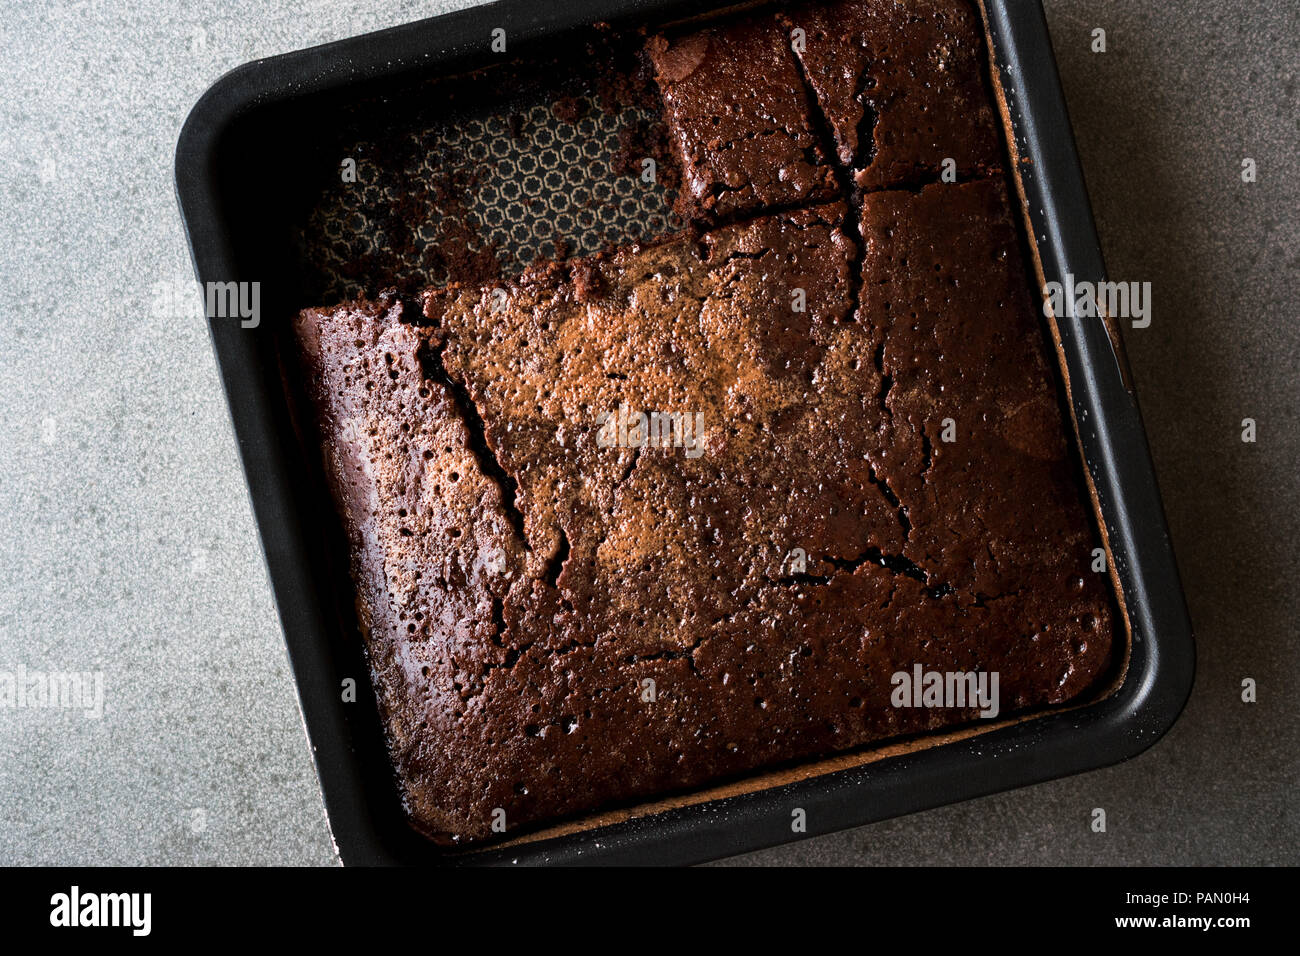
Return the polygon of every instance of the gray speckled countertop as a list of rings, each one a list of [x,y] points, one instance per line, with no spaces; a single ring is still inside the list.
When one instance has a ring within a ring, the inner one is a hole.
[[[231,432],[200,310],[159,305],[160,289],[190,281],[191,271],[172,193],[171,152],[186,112],[212,80],[241,62],[466,6],[461,0],[297,3],[34,0],[4,3],[0,33],[0,465],[0,669],[103,671],[105,715],[97,720],[69,710],[0,708],[0,863],[325,863],[335,861]],[[1300,8],[1290,0],[1167,3],[1162,0],[1047,0],[1052,31],[1112,278],[1154,282],[1154,324],[1126,337],[1198,638],[1200,673],[1184,718],[1153,750],[1122,766],[735,859],[733,863],[1300,863],[1297,598],[1300,482],[1297,478],[1300,324],[1292,312],[1300,241],[1296,66],[1300,61]],[[1258,680],[1259,703],[1240,703],[1242,677]],[[1091,833],[1088,813],[1107,807],[1108,833]],[[1258,183],[1240,182],[1242,157],[1258,161]],[[1092,28],[1107,29],[1108,53],[1089,51]],[[1257,419],[1258,443],[1240,442],[1240,421]]]

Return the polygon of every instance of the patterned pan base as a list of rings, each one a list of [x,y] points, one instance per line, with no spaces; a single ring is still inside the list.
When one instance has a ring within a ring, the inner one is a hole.
[[[325,304],[377,292],[381,287],[473,282],[519,273],[537,260],[596,252],[608,244],[661,235],[682,227],[671,207],[673,194],[657,181],[645,182],[640,155],[632,144],[653,119],[639,106],[623,106],[614,111],[602,110],[594,96],[581,95],[468,118],[379,140],[360,140],[341,152],[337,175],[311,211],[299,239],[310,304]],[[355,165],[355,182],[347,175],[349,158]]]

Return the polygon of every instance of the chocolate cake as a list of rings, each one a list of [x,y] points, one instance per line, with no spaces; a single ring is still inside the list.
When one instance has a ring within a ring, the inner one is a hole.
[[[724,27],[650,38],[647,49],[663,99],[664,113],[683,184],[677,210],[686,217],[724,217],[793,202],[830,198],[835,192],[835,175],[813,130],[810,101],[801,78],[786,29],[771,15],[733,21]]]
[[[805,5],[780,15],[820,109],[832,130],[839,162],[851,170],[855,184],[865,190],[935,181],[941,176],[944,159],[952,159],[956,175],[963,178],[988,174],[1001,168],[1001,151],[990,101],[984,90],[982,24],[979,15],[967,0],[840,0],[834,3]]]
[[[475,842],[551,821],[991,716],[982,702],[919,706],[898,699],[899,674],[997,675],[996,714],[1066,703],[1093,689],[1109,667],[1114,630],[1106,580],[1088,567],[1094,542],[1004,183],[976,119],[940,108],[935,87],[955,91],[985,112],[974,26],[956,3],[897,5],[878,0],[843,11],[817,6],[648,41],[695,228],[659,241],[550,264],[484,286],[469,282],[303,311],[294,322],[307,395],[348,541],[358,615],[396,772],[411,824],[440,842]],[[850,137],[860,85],[825,78],[874,75],[875,152]],[[961,156],[962,184],[922,175],[939,151]],[[808,33],[798,66],[788,31],[798,21]]]

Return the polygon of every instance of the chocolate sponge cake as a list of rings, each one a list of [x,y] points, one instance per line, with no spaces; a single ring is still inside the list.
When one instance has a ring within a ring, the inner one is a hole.
[[[905,553],[918,564],[961,589],[985,597],[1012,591],[1029,577],[1048,590],[1063,588],[1078,566],[1077,556],[1091,548],[1070,476],[1067,445],[1041,334],[1025,287],[1024,270],[1001,181],[985,180],[959,185],[929,185],[919,192],[889,191],[867,194],[861,206],[861,232],[864,249],[859,316],[874,333],[873,352],[888,383],[882,399],[892,433],[881,475],[895,491],[914,523]]]
[[[982,71],[982,22],[968,0],[839,0],[833,3],[804,5],[784,12],[780,18],[791,34],[791,42],[833,134],[839,161],[851,170],[856,185],[866,190],[938,180],[944,159],[953,159],[958,177],[984,175],[1001,167],[1001,150],[989,98],[985,93]]]
[[[721,218],[775,205],[832,197],[835,190],[835,176],[813,127],[810,99],[801,80],[786,30],[770,15],[730,22],[726,27],[652,37],[646,45],[664,103],[665,121],[683,180],[678,209],[686,218],[708,215]]]
[[[439,842],[474,843],[540,824],[925,732],[1071,701],[1095,687],[1110,666],[1115,629],[1105,578],[1089,568],[1094,541],[1004,182],[963,120],[932,119],[968,151],[967,182],[918,184],[913,159],[880,165],[834,133],[838,88],[816,86],[819,67],[788,64],[795,101],[745,100],[735,78],[759,64],[774,78],[789,35],[771,41],[773,20],[747,19],[710,26],[705,51],[673,47],[699,33],[651,43],[669,126],[705,128],[724,100],[740,102],[725,122],[780,114],[782,129],[731,155],[703,134],[681,153],[699,217],[683,234],[534,268],[487,286],[470,282],[301,311],[294,324],[306,396],[348,542],[358,615],[397,778],[412,825]],[[977,74],[978,62],[915,25],[949,4],[922,3],[904,24],[890,0],[875,0],[833,34],[808,26],[808,45],[848,43],[838,62],[856,62],[865,37],[931,65],[910,68],[931,85],[934,49],[890,40],[930,36],[952,69]],[[919,706],[898,699],[899,676],[920,670],[989,680],[995,698]],[[851,173],[899,177],[905,188],[850,188]],[[803,24],[831,23],[826,7],[789,13]],[[900,116],[930,101],[913,90],[893,103]]]

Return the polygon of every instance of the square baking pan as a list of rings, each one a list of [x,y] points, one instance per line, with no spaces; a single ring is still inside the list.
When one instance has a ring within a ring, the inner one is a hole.
[[[1056,346],[1080,456],[1114,582],[1121,659],[1108,687],[1085,702],[829,758],[552,826],[488,849],[449,851],[409,829],[402,812],[362,651],[330,502],[299,432],[281,361],[286,325],[295,311],[348,291],[346,268],[325,276],[302,239],[320,218],[308,200],[311,167],[337,169],[341,129],[423,122],[443,111],[451,128],[475,110],[474,88],[485,89],[483,70],[503,63],[491,40],[505,37],[511,57],[583,60],[579,41],[596,23],[627,31],[726,11],[724,5],[661,0],[579,0],[569,3],[497,3],[244,65],[219,80],[193,108],[179,137],[175,184],[198,281],[207,294],[209,325],[335,843],[344,864],[483,863],[686,864],[802,839],[790,829],[791,807],[803,808],[811,836],[1113,764],[1145,750],[1174,723],[1190,691],[1195,666],[1191,631],[1141,422],[1114,321],[1063,316],[1047,319],[1045,330]],[[981,5],[991,54],[990,81],[1003,120],[1033,282],[1104,281],[1104,268],[1041,6],[1036,0],[985,0]],[[347,240],[384,227],[354,208],[324,222],[342,259],[358,252]],[[259,283],[258,313],[212,307],[227,283]],[[642,215],[634,208],[600,227],[615,235]],[[582,235],[579,252],[604,240],[597,228]],[[445,97],[429,90],[454,90],[459,76],[468,95]],[[356,701],[342,700],[346,681],[356,682]],[[528,254],[548,254],[542,237]]]

